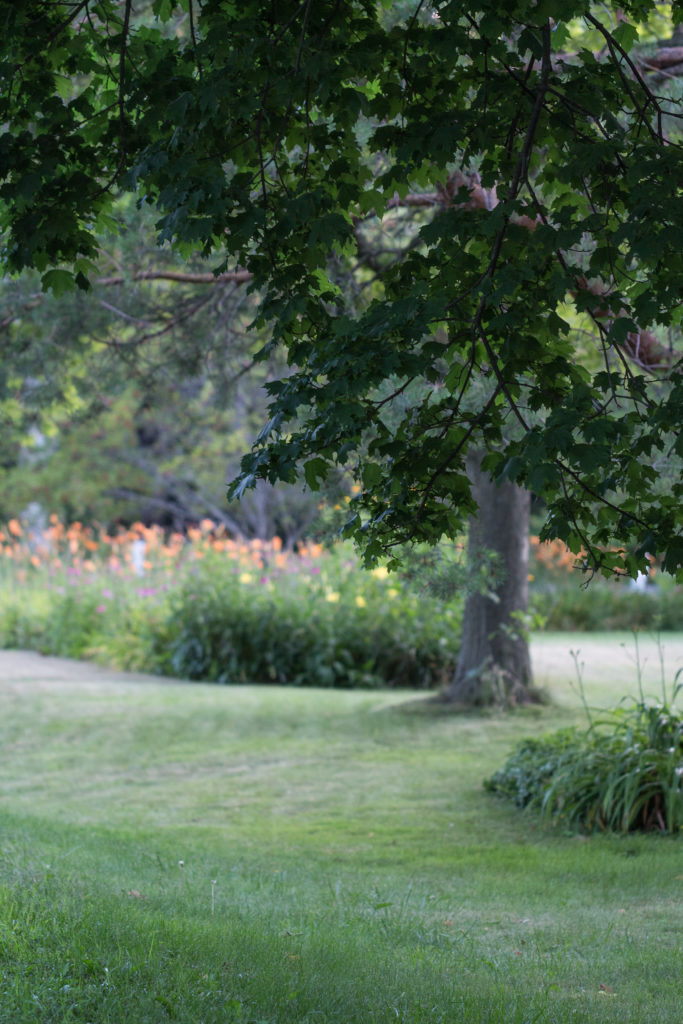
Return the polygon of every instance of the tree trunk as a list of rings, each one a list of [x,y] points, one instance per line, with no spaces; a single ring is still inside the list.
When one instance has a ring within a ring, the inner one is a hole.
[[[497,484],[480,467],[480,455],[468,460],[467,470],[479,509],[478,515],[470,519],[467,556],[470,584],[464,611],[462,641],[455,675],[444,696],[450,702],[469,705],[482,705],[495,703],[516,704],[535,700],[529,649],[522,618],[528,606],[529,528],[530,494],[510,481]]]

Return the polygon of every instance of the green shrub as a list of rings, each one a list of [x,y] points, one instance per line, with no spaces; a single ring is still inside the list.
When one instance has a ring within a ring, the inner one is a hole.
[[[25,601],[8,603],[0,610],[0,649],[22,649],[35,650],[45,654],[54,652],[47,649],[44,638],[46,633],[49,614],[47,607],[43,609],[37,608],[32,603],[29,607]]]
[[[210,552],[171,571],[132,578],[115,578],[104,572],[55,580],[36,572],[19,588],[4,587],[0,594],[0,646],[32,648],[46,654],[93,659],[112,667],[224,683],[264,682],[291,685],[358,687],[407,686],[436,688],[449,680],[455,667],[461,624],[461,603],[427,596],[380,569],[363,571],[347,546],[341,546],[334,552],[313,558],[290,556],[268,564],[247,564]]]
[[[657,630],[679,630],[683,622],[683,587],[653,588],[643,591],[632,590],[624,583],[596,581],[584,590],[573,576],[570,583],[532,587],[530,603],[532,610],[542,611],[545,629],[562,631]]]
[[[683,827],[683,715],[667,703],[651,703],[642,700],[607,713],[585,730],[562,730],[542,738],[522,741],[501,770],[484,783],[487,789],[510,799],[520,808],[526,807],[542,812],[555,823],[590,831],[597,829],[611,831],[653,830],[674,833]],[[674,696],[683,686],[678,683]]]
[[[26,586],[21,594],[10,601],[6,600],[0,614],[0,647],[34,649],[41,653],[75,658],[82,657],[98,631],[97,596],[89,591],[73,591],[60,588],[63,592],[41,592]]]
[[[291,685],[358,687],[398,686],[435,687],[444,684],[454,671],[460,633],[460,615],[456,607],[419,595],[408,588],[391,586],[391,581],[337,565],[315,577],[304,572],[245,586],[237,575],[208,560],[194,577],[189,577],[171,594],[167,616],[154,647],[160,670],[183,678],[231,683],[261,682]]]
[[[118,585],[116,596],[110,587],[117,585],[107,579],[105,587],[98,579],[74,580],[66,585],[53,584],[39,576],[34,580],[24,582],[21,591],[3,592],[0,604],[0,648],[22,648],[36,650],[43,654],[77,658],[93,658],[106,651],[102,660],[109,661],[109,647],[118,636],[122,647],[129,648],[131,643],[131,633],[126,627],[127,618],[137,599],[133,584],[126,586]]]
[[[552,778],[567,755],[575,756],[581,742],[580,735],[576,729],[564,729],[539,738],[527,738],[521,741],[505,763],[504,767],[484,782],[485,788],[511,800],[521,809],[528,806],[539,807],[543,796]]]

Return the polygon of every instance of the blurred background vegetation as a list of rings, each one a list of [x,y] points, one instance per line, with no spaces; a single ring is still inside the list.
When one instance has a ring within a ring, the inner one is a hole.
[[[0,283],[3,314],[0,326],[4,358],[0,372],[0,541],[2,551],[1,644],[108,661],[113,664],[196,678],[302,683],[305,675],[315,685],[443,685],[456,662],[464,597],[473,586],[494,592],[499,568],[486,564],[475,581],[467,576],[463,537],[448,545],[406,552],[403,573],[380,579],[363,574],[348,546],[326,556],[318,545],[331,546],[343,526],[353,488],[342,472],[320,493],[299,485],[258,486],[238,503],[226,503],[226,486],[267,417],[266,380],[287,373],[282,355],[252,326],[257,300],[240,276],[213,277],[200,260],[183,263],[155,243],[153,218],[128,200],[120,201],[116,233],[102,239],[100,274],[91,291],[45,296],[34,274]],[[585,588],[580,563],[559,541],[548,545],[531,536],[530,611],[520,629],[679,629],[683,620],[683,592],[653,568],[640,582],[595,580]],[[366,265],[346,287],[372,290],[381,239],[373,239]],[[390,253],[404,229],[399,220],[383,230],[395,235],[384,247]],[[144,564],[134,563],[134,541],[144,540]],[[539,530],[543,511],[537,504],[532,529]]]

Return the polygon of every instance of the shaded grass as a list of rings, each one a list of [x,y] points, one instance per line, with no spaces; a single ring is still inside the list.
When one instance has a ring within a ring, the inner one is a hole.
[[[481,779],[500,766],[516,739],[581,719],[568,656],[566,674],[554,670],[556,704],[506,715],[418,715],[409,710],[412,695],[156,684],[102,675],[94,686],[89,678],[6,680],[0,688],[0,756],[3,781],[0,846],[0,1023],[215,1021],[415,1022],[674,1022],[679,1020],[683,859],[680,842],[652,837],[582,839],[549,829],[482,792]],[[616,699],[636,684],[603,667],[594,687]],[[565,637],[549,652],[545,636],[536,663],[562,661],[561,650],[585,644]]]

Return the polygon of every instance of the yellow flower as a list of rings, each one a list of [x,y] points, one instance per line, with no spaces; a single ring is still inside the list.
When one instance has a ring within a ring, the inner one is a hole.
[[[390,588],[387,592],[387,596],[390,598],[394,598],[398,595],[399,591],[395,588]]]
[[[357,607],[361,608],[366,607],[366,602],[365,600],[362,596],[358,595],[355,599],[355,603]]]
[[[338,592],[328,591],[325,596],[325,600],[331,603],[335,603],[339,602],[340,596]]]
[[[379,566],[371,570],[371,575],[379,579],[388,577],[388,569],[384,566]]]
[[[253,574],[246,572],[242,572],[239,577],[239,583],[247,584],[253,581]]]

